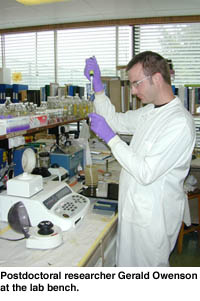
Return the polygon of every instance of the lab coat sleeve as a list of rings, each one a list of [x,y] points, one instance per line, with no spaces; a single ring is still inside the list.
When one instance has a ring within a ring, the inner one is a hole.
[[[175,167],[183,166],[185,162],[187,165],[190,160],[195,140],[195,135],[193,132],[191,127],[186,119],[182,118],[179,120],[171,120],[162,130],[162,134],[159,135],[154,143],[146,141],[144,143],[144,147],[146,150],[142,153],[133,152],[133,149],[124,142],[117,136],[111,139],[108,144],[111,149],[114,156],[128,173],[135,177],[136,181],[143,185],[147,185],[152,183]],[[186,166],[187,169],[190,166]]]
[[[102,115],[115,133],[132,134],[133,134],[135,129],[137,125],[138,119],[140,115],[141,109],[140,109],[133,111],[128,111],[125,113],[119,113],[115,111],[115,106],[111,104],[110,99],[103,93],[101,94],[96,94],[94,104],[96,113]]]

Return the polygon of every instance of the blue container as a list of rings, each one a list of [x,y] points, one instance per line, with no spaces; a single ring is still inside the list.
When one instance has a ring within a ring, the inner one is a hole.
[[[79,164],[83,167],[83,149],[78,150],[80,151],[74,152],[74,154],[69,154],[51,153],[50,156],[50,161],[51,165],[55,163],[64,168],[69,172],[69,177],[71,177],[77,174],[77,168]]]

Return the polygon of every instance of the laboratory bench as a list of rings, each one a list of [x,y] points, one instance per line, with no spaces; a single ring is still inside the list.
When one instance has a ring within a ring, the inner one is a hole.
[[[44,250],[36,249],[31,249],[26,247],[26,239],[19,241],[11,241],[1,240],[0,267],[45,267],[49,266],[56,267],[61,267],[104,266],[115,266],[116,237],[117,229],[117,214],[110,216],[103,215],[94,213],[92,209],[94,200],[91,200],[89,209],[86,215],[76,227],[66,231],[62,232],[63,236],[63,243],[59,246],[57,248]],[[12,230],[10,226],[5,222],[0,222],[0,236],[12,239],[23,237],[23,235]],[[106,177],[104,181],[111,182],[118,182],[120,168],[117,162],[113,161],[110,165],[110,169],[112,173],[111,177]],[[83,184],[72,178],[70,185],[75,192],[79,192]],[[103,179],[102,172],[103,166],[99,166],[100,177]]]
[[[73,228],[67,231],[62,231],[63,239],[63,243],[56,248],[43,250],[37,249],[31,249],[26,247],[26,239],[14,241],[1,240],[0,267],[20,267],[31,266],[35,267],[44,266],[44,267],[51,266],[64,266],[68,267],[87,266],[115,266],[115,260],[116,239],[117,225],[117,214],[111,217],[94,213],[92,210],[93,202],[91,199],[89,210],[82,220]],[[52,133],[56,134],[56,141],[58,145],[58,126],[75,122],[77,123],[77,129],[79,132],[79,122],[84,118],[78,119],[71,118],[65,122],[56,123],[47,125],[32,129],[21,131],[0,136],[0,147],[4,148],[8,150],[8,163],[11,163],[11,151],[8,146],[8,140],[13,137],[30,135],[45,130],[52,130]],[[20,234],[11,229],[7,222],[0,221],[0,236],[11,239],[17,239],[23,237],[23,234]],[[120,168],[116,161],[113,161],[109,166],[112,172],[112,176],[106,178],[105,181],[118,182],[119,172]],[[75,192],[79,192],[81,188],[82,184],[75,179],[71,178],[69,184]],[[105,172],[105,165],[99,165],[99,171],[101,178],[104,170]]]

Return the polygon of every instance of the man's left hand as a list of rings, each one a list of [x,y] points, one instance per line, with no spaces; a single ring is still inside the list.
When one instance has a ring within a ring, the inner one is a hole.
[[[102,116],[95,113],[92,113],[88,115],[90,119],[91,127],[91,129],[96,135],[107,143],[116,135],[107,123],[105,119]]]

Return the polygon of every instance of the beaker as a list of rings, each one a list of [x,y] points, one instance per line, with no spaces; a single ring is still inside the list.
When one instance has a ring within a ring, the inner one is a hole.
[[[98,173],[97,166],[95,165],[86,165],[85,168],[85,184],[86,186],[95,187],[98,185]]]

